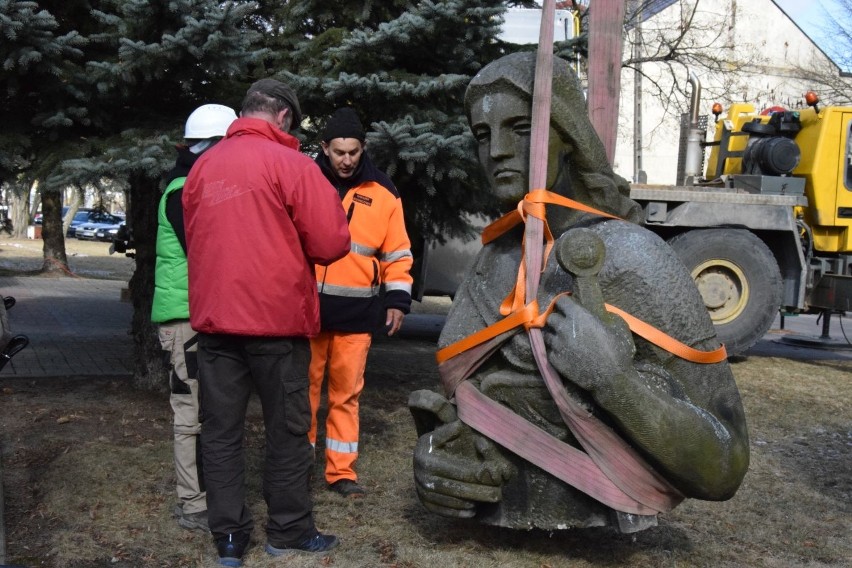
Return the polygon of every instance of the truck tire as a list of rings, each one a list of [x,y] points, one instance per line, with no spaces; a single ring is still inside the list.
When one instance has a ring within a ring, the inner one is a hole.
[[[667,241],[690,272],[709,312],[719,339],[726,347],[729,356],[743,353],[763,337],[770,328],[780,307],[782,294],[782,282],[779,267],[770,249],[756,236],[745,229],[698,229],[679,234]]]

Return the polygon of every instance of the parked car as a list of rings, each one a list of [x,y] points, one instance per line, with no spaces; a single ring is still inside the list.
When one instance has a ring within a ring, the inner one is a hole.
[[[89,220],[79,224],[76,227],[74,236],[78,239],[85,240],[100,240],[111,241],[117,232],[120,225],[124,223],[124,218],[107,213],[99,212],[95,213],[89,214]]]
[[[104,224],[110,226],[117,225],[124,222],[124,217],[120,215],[111,214],[104,211],[90,208],[79,208],[70,222],[66,234],[66,238],[75,237],[78,228],[84,224],[90,225],[99,224]],[[41,225],[43,221],[42,213],[39,213],[34,216],[34,225]],[[68,206],[63,206],[61,212],[61,217],[64,218],[69,208]],[[97,237],[88,234],[82,238],[93,239]],[[112,240],[108,238],[103,240]]]
[[[71,225],[76,227],[81,222],[86,221],[88,217],[87,213],[93,211],[88,208],[82,208],[77,211],[74,218],[72,221]],[[34,215],[33,220],[34,225],[43,225],[43,214],[40,212]],[[61,212],[61,218],[64,218],[68,210],[69,206],[63,206]],[[69,230],[65,236],[73,236],[73,233]]]
[[[121,222],[118,226],[112,226],[104,227],[96,231],[95,236],[96,240],[100,241],[113,242],[116,237],[121,229],[125,226],[125,222]]]
[[[90,217],[96,213],[90,209],[78,209],[74,216],[70,222],[66,234],[66,238],[74,237],[76,232],[77,227],[83,223],[90,221]],[[64,218],[68,208],[66,205],[62,210],[62,218]]]

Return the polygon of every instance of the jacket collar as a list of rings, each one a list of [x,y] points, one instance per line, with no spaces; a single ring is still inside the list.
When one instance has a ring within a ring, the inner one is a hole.
[[[298,151],[300,147],[299,140],[289,134],[282,131],[266,120],[255,118],[241,117],[234,121],[228,129],[226,138],[248,135],[258,135]]]

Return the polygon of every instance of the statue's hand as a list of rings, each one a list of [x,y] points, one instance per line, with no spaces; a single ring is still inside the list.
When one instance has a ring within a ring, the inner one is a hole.
[[[475,432],[458,419],[421,436],[418,440],[414,453],[415,484],[418,496],[425,507],[434,513],[449,517],[468,518],[475,516],[477,502],[499,502],[502,498],[502,486],[514,473],[514,467],[499,452],[491,441]]]
[[[421,436],[432,431],[441,424],[446,424],[457,420],[456,408],[445,396],[430,390],[422,389],[413,392],[409,395],[408,406],[414,420],[417,435]]]
[[[542,332],[548,351],[548,359],[555,369],[565,378],[593,395],[601,389],[609,388],[615,379],[632,372],[635,347],[630,330],[621,318],[607,313],[597,316],[570,297],[564,297],[559,299]]]

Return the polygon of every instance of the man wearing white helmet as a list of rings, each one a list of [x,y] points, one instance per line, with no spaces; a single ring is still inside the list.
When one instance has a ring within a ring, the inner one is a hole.
[[[170,370],[170,400],[174,415],[174,452],[178,501],[173,512],[181,527],[208,532],[206,495],[201,471],[198,396],[197,333],[191,329],[189,319],[188,284],[184,219],[181,200],[186,177],[197,158],[225,135],[229,126],[237,117],[234,110],[224,105],[206,104],[193,111],[185,122],[185,144],[176,146],[178,154],[175,166],[166,176],[167,185],[159,203],[154,296],[152,306],[152,321],[159,324],[159,337],[162,347],[168,355]]]

